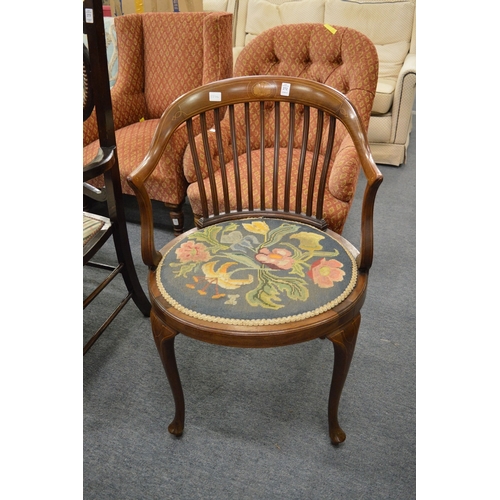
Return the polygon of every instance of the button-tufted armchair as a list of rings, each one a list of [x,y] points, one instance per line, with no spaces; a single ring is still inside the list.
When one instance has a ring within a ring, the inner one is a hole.
[[[143,159],[147,152],[160,117],[173,100],[190,90],[210,82],[231,77],[233,69],[232,52],[232,15],[224,12],[200,12],[178,13],[157,12],[120,16],[115,18],[119,64],[116,84],[111,88],[111,94],[123,193],[134,194],[126,182],[126,177]],[[149,180],[147,187],[151,198],[163,202],[169,208],[175,232],[180,233],[183,229],[183,219],[182,208],[186,195],[187,182],[183,175],[182,160],[187,141],[185,129],[181,128],[165,150],[156,170]],[[84,164],[96,156],[99,146],[95,113],[84,123]],[[104,184],[99,181],[93,184],[101,188]]]
[[[279,75],[299,77],[326,84],[342,92],[351,102],[359,114],[363,127],[367,130],[376,89],[378,74],[378,57],[373,43],[363,34],[351,28],[310,23],[283,25],[269,29],[250,42],[240,53],[234,69],[234,76],[267,75]],[[247,158],[245,140],[238,140],[235,150],[226,147],[232,142],[228,115],[222,121],[222,137],[226,151],[223,158],[219,157],[215,132],[209,135],[211,158],[200,158],[202,169],[213,168],[217,170],[216,178],[227,174],[230,188],[228,195],[231,207],[236,208],[238,202],[248,203],[248,200],[240,200],[234,188],[235,163],[240,171],[246,171],[246,165],[250,161],[255,169],[264,169],[271,180],[274,162],[286,162],[289,144],[294,151],[300,147],[302,138],[299,133],[291,141],[282,131],[276,140],[274,126],[269,126],[265,132],[264,156],[260,152],[259,110],[254,108],[250,117],[254,121],[250,138],[252,155]],[[326,192],[324,197],[323,216],[331,230],[341,234],[354,197],[360,166],[360,162],[351,138],[343,126],[339,125],[336,131],[335,144],[327,174]],[[184,161],[184,173],[189,183],[188,196],[197,222],[201,217],[201,203],[192,156],[188,148]],[[292,151],[296,169],[300,162],[305,161],[304,180],[314,173],[317,165],[323,158],[327,145],[325,139],[318,151],[313,150],[315,135],[310,133],[308,151],[304,160]],[[235,109],[236,130],[244,125],[244,113],[242,109]],[[217,200],[221,210],[224,205],[225,194],[220,189],[221,182],[217,182],[218,195]],[[281,143],[280,157],[276,159],[274,146],[277,139]],[[279,209],[283,208],[285,189],[284,183],[279,198]],[[261,198],[260,187],[255,184],[254,203]],[[298,107],[294,120],[303,121],[302,108]],[[291,186],[290,203],[295,205],[295,188]],[[316,115],[311,117],[310,130],[315,130]],[[221,162],[225,167],[226,174],[221,174]],[[206,192],[211,193],[207,180]],[[287,118],[282,116],[281,121],[286,124]],[[265,193],[265,197],[271,197],[273,193]],[[307,207],[301,206],[304,213]],[[268,114],[274,111],[266,110]]]

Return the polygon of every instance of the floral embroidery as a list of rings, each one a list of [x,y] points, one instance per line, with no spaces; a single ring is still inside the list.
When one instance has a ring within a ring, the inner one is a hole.
[[[335,282],[340,282],[343,280],[345,273],[341,268],[343,264],[337,260],[333,259],[329,260],[322,258],[312,264],[310,270],[306,273],[313,281],[317,285],[321,288],[329,288],[334,286]]]
[[[278,309],[285,307],[284,300],[285,295],[291,301],[305,302],[310,298],[310,286],[316,286],[322,289],[331,288],[343,281],[345,274],[342,263],[334,258],[340,254],[336,248],[324,249],[325,235],[315,230],[305,231],[297,224],[280,221],[268,222],[259,220],[248,222],[221,224],[207,227],[190,235],[175,251],[177,259],[169,264],[176,278],[182,277],[188,280],[185,286],[200,295],[215,299],[225,298],[225,304],[236,305],[239,294],[227,295],[225,291],[244,289],[244,300],[251,308]]]
[[[232,274],[238,271],[239,269],[234,270],[230,272],[228,269],[232,266],[238,264],[235,262],[227,262],[223,264],[215,271],[215,267],[218,261],[212,261],[203,265],[202,268],[206,280],[211,283],[215,283],[225,289],[236,289],[244,285],[253,283],[253,277],[250,275],[246,278],[235,279],[231,278]]]
[[[306,232],[300,232],[289,237],[292,239],[299,239],[299,248],[304,250],[311,251],[321,250],[322,246],[318,243],[325,238],[324,236],[317,234]]]
[[[261,221],[254,221],[251,223],[243,223],[243,227],[248,231],[254,233],[265,235],[269,232],[270,228],[269,227],[265,222]]]
[[[273,269],[282,269],[284,270],[292,268],[294,263],[291,252],[285,249],[277,248],[271,251],[267,248],[262,248],[258,254],[256,255],[256,259],[260,262]]]
[[[205,262],[209,260],[210,256],[205,245],[191,241],[187,241],[180,246],[176,251],[177,258],[182,262]]]

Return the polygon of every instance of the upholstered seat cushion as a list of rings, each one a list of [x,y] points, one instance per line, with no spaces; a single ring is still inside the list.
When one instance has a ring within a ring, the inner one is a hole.
[[[357,281],[357,266],[353,257],[335,236],[305,224],[277,219],[254,218],[216,224],[186,233],[172,242],[168,247],[157,271],[157,284],[165,299],[173,306],[189,316],[209,321],[238,325],[282,324],[319,315],[341,303],[352,291]]]

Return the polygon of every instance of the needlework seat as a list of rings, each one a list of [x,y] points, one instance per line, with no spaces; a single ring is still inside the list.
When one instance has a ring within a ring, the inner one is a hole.
[[[158,267],[157,275],[158,285],[163,297],[177,309],[190,316],[208,321],[234,325],[252,326],[282,324],[316,316],[342,302],[354,288],[357,276],[355,259],[334,236],[302,223],[260,218],[212,225],[177,238],[168,249]]]

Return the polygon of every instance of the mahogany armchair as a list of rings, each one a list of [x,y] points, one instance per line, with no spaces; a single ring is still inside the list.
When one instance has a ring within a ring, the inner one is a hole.
[[[142,259],[150,269],[148,281],[152,305],[151,322],[154,339],[174,396],[175,415],[168,431],[178,437],[183,433],[185,413],[184,397],[175,357],[174,340],[179,333],[204,342],[233,347],[277,347],[318,339],[329,339],[335,348],[334,367],[328,405],[329,435],[333,444],[344,442],[346,435],[339,425],[337,413],[340,397],[354,350],[373,257],[373,218],[375,197],[382,177],[371,155],[364,124],[354,106],[342,93],[324,84],[301,78],[270,75],[234,78],[212,83],[190,92],[179,98],[166,110],[159,123],[150,149],[143,162],[129,175],[128,180],[138,199],[141,216]],[[200,200],[199,227],[186,232],[158,251],[155,246],[152,205],[145,186],[177,129],[186,126]],[[330,230],[324,216],[326,192],[345,182],[342,176],[329,176],[331,158],[347,137],[366,178],[361,220],[361,237],[359,251],[337,232]],[[218,170],[211,158],[212,135],[219,147]],[[229,124],[230,142],[227,147],[223,139],[223,123]],[[201,140],[197,139],[193,124],[197,120],[201,125]],[[267,133],[275,137],[272,148],[267,147]],[[216,116],[212,130],[207,118],[212,112]],[[231,205],[230,191],[236,192],[236,206]],[[221,110],[226,110],[227,122],[220,123]],[[238,156],[235,151],[241,142],[246,149]],[[281,147],[281,137],[287,137],[289,146]],[[253,149],[256,133],[260,138],[257,149]],[[226,157],[236,158],[232,164],[225,164]]]
[[[325,84],[342,92],[356,109],[363,128],[367,130],[376,89],[378,74],[378,56],[374,45],[365,35],[351,28],[318,24],[293,24],[278,26],[268,30],[254,39],[242,50],[235,64],[234,76],[265,75],[278,75],[300,77]],[[354,197],[360,165],[360,161],[352,139],[344,129],[339,129],[327,174],[324,197],[323,216],[332,230],[341,234]],[[212,132],[208,137],[210,148],[210,158],[216,171],[215,176],[216,184],[221,182],[222,164],[226,165],[229,177],[227,194],[231,208],[235,210],[238,200],[238,194],[235,190],[232,175],[232,165],[234,161],[244,162],[245,141],[238,142],[235,150],[226,150],[222,160],[215,136]],[[187,191],[196,221],[201,215],[202,201],[197,183],[193,160],[187,149],[184,164],[185,177],[191,184]],[[282,148],[288,148],[288,138],[284,133],[275,138],[270,127],[262,137],[260,131],[254,127],[251,131],[251,149],[259,150],[261,137],[270,160],[274,152],[274,141],[278,139]],[[223,145],[227,146],[231,139],[231,126],[227,115],[221,125]],[[245,125],[241,114],[236,114],[235,121],[236,132],[242,130]],[[226,195],[218,190],[218,202],[221,207]],[[209,209],[213,210],[210,193],[208,189]],[[283,197],[278,200],[278,208],[283,209]],[[299,141],[291,145],[295,150],[301,146]],[[266,113],[273,114],[272,107],[268,107]],[[290,201],[295,204],[295,199],[292,191]],[[312,141],[307,150],[312,152]],[[201,157],[202,165],[208,160]],[[281,185],[280,190],[288,189]],[[203,140],[198,136],[197,141]]]
[[[134,194],[126,182],[126,177],[142,160],[148,149],[161,114],[174,99],[190,90],[207,83],[232,76],[232,15],[224,12],[198,12],[176,13],[156,12],[121,16],[115,18],[119,64],[116,84],[111,89],[112,102],[116,133],[117,153],[119,157],[122,187],[124,194]],[[181,128],[165,150],[157,170],[149,180],[148,188],[152,199],[164,202],[170,210],[175,233],[180,233],[183,229],[182,206],[185,200],[187,183],[183,175],[182,158],[187,142],[186,132]],[[84,164],[96,156],[99,147],[97,136],[97,122],[94,114],[84,123]],[[99,188],[103,186],[102,178],[90,183]]]

